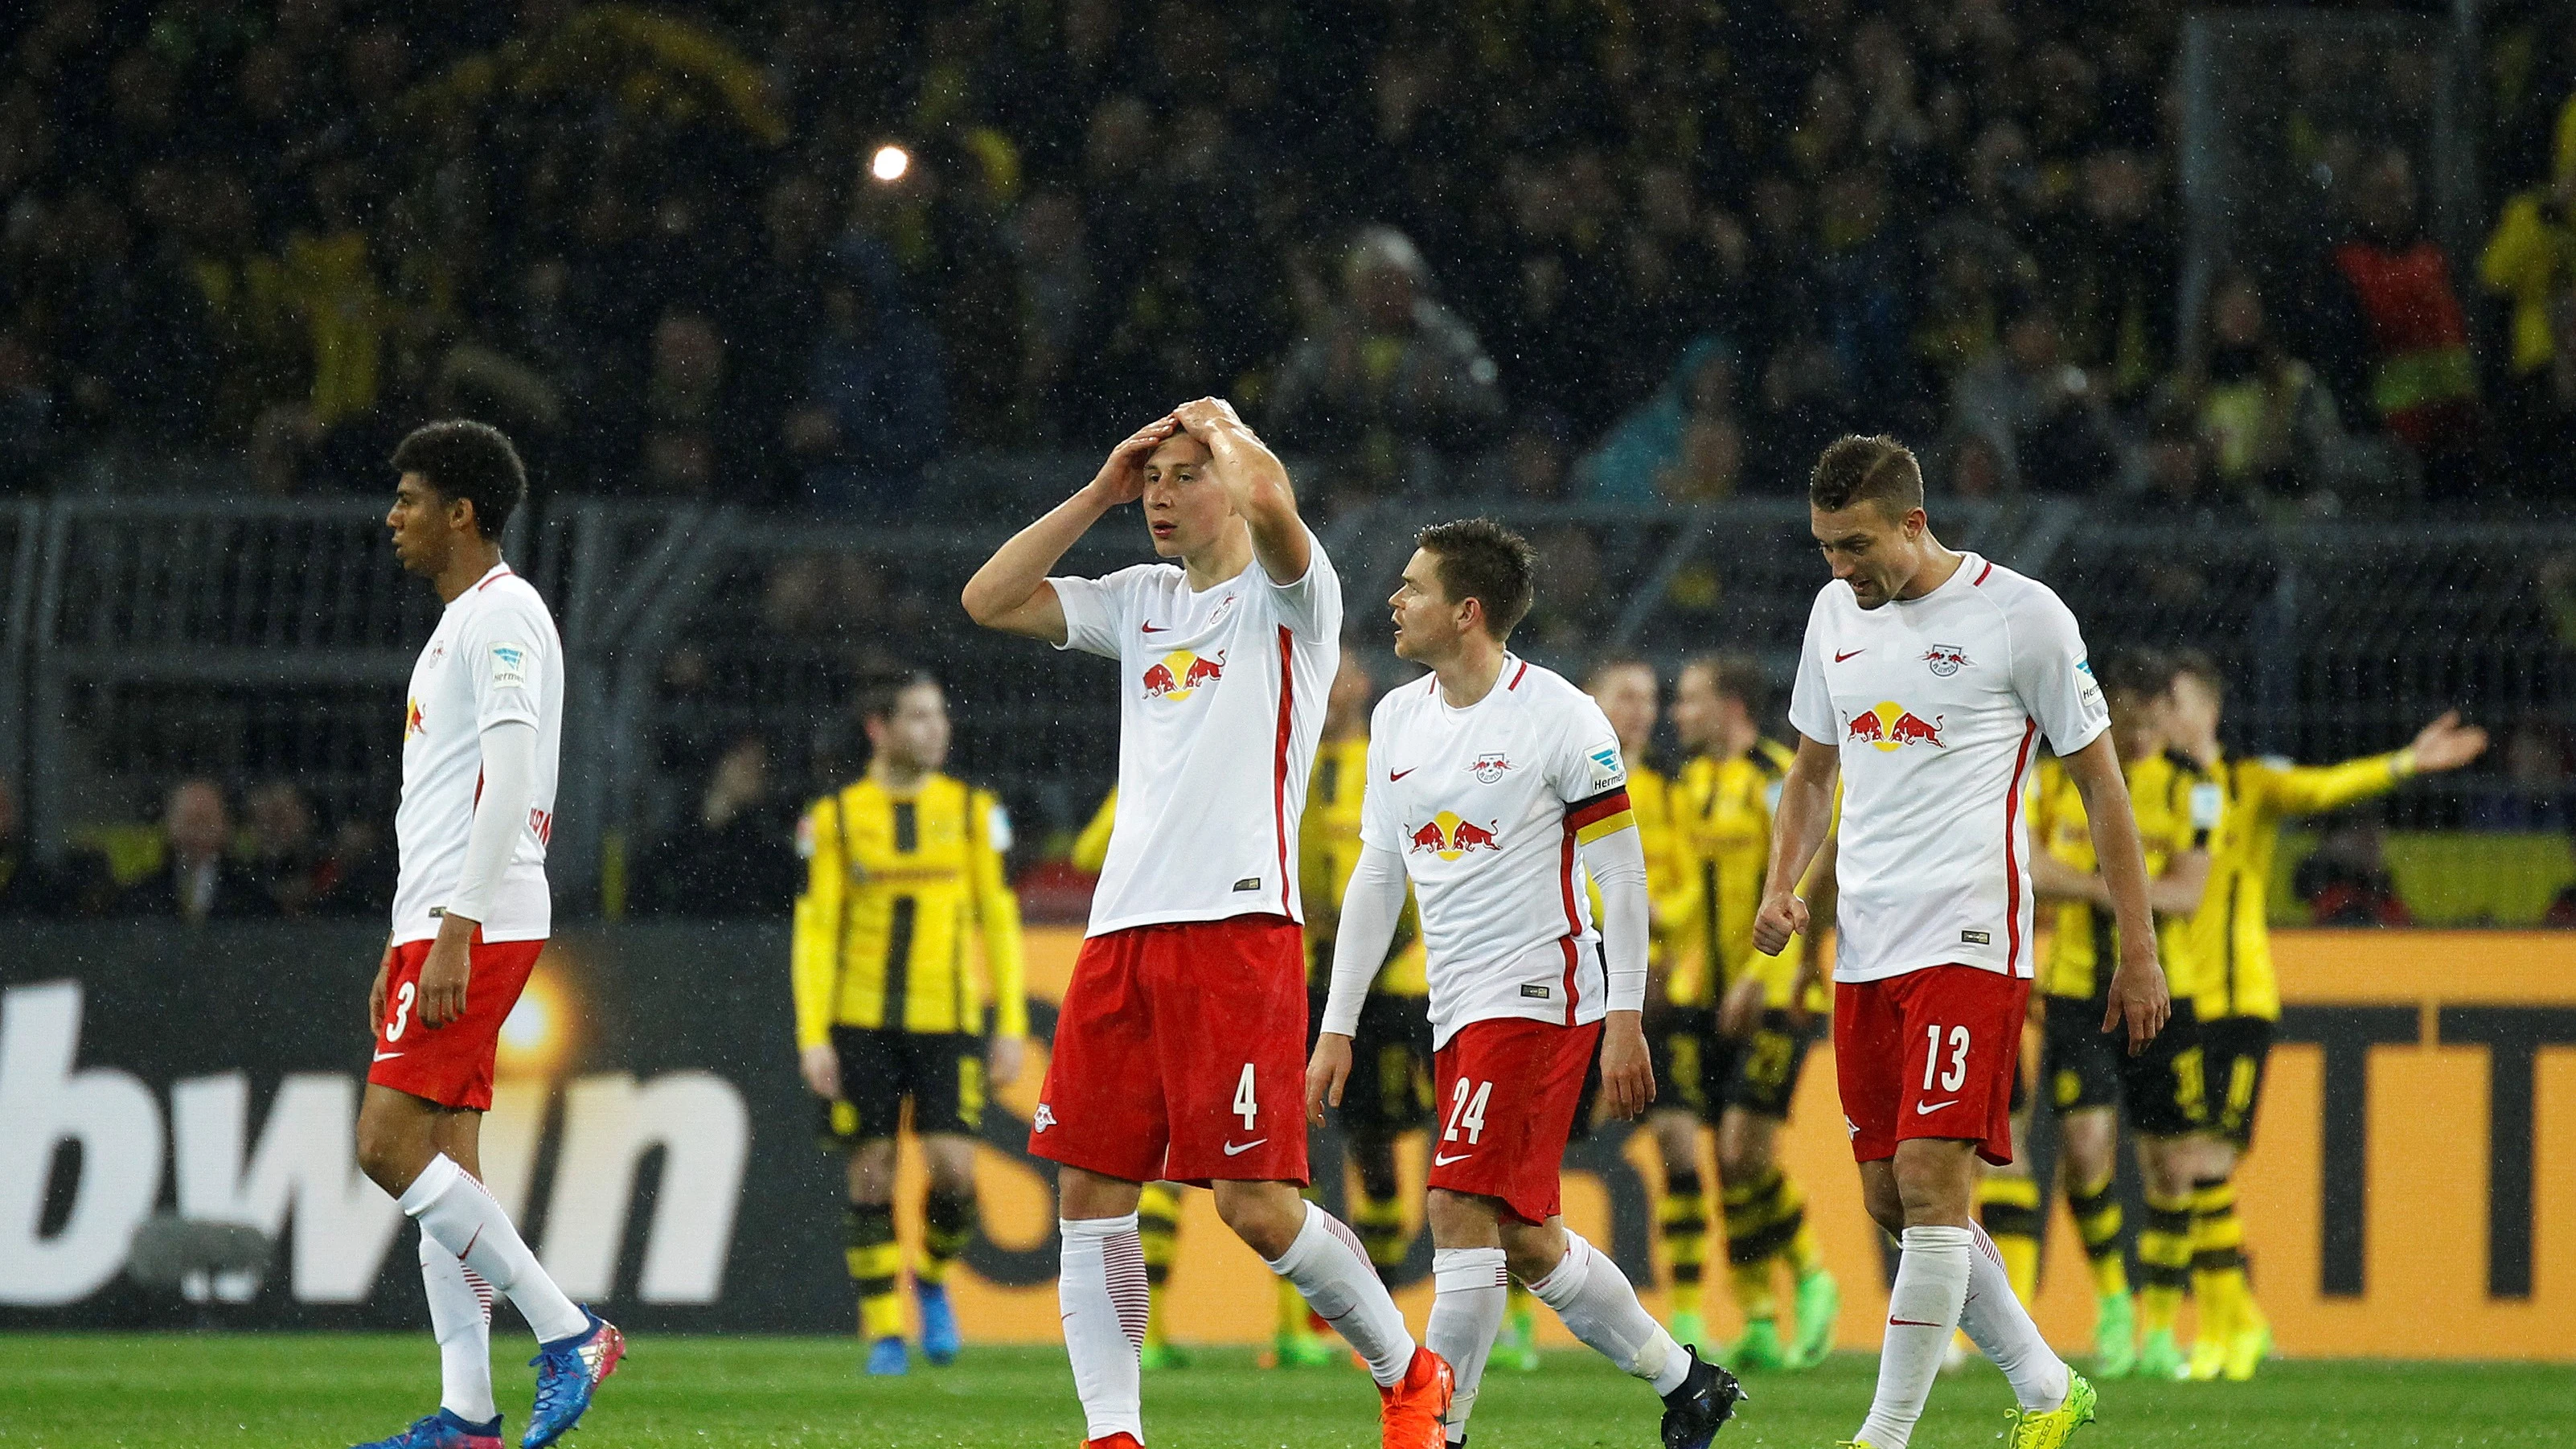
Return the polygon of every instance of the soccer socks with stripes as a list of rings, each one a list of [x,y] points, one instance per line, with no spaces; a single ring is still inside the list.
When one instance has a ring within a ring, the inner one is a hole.
[[[2026,1304],[2035,1297],[2041,1216],[2039,1184],[2027,1177],[1988,1174],[1979,1186],[1979,1211],[1982,1229],[2000,1254],[2013,1292]]]
[[[1142,1441],[1139,1356],[1144,1338],[1149,1294],[1136,1213],[1110,1218],[1058,1221],[1061,1236],[1059,1298],[1064,1336],[1078,1395],[1087,1417],[1087,1439],[1101,1439],[1122,1431]]]
[[[1367,1363],[1379,1387],[1390,1387],[1403,1380],[1417,1344],[1350,1227],[1309,1201],[1301,1231],[1281,1257],[1266,1264],[1281,1278],[1294,1285],[1312,1309],[1339,1332]]]
[[[845,1264],[857,1295],[860,1336],[871,1342],[903,1336],[903,1319],[899,1289],[901,1256],[891,1204],[848,1203],[844,1210]]]
[[[914,1275],[922,1283],[944,1284],[950,1264],[960,1257],[973,1237],[978,1220],[978,1202],[971,1188],[961,1193],[934,1189],[926,1194],[924,1209],[924,1253]]]
[[[480,1425],[498,1418],[492,1387],[489,1340],[492,1287],[425,1232],[420,1237],[419,1256],[433,1332],[440,1349],[442,1366],[442,1406],[472,1424]]]
[[[1555,1311],[1576,1338],[1605,1356],[1624,1372],[1651,1382],[1659,1395],[1669,1393],[1686,1378],[1691,1360],[1641,1305],[1632,1286],[1616,1264],[1571,1230],[1566,1230],[1567,1251],[1554,1270],[1528,1285],[1532,1294]]]
[[[1364,1190],[1358,1200],[1352,1224],[1381,1280],[1391,1282],[1401,1270],[1412,1236],[1406,1225],[1401,1201],[1392,1191],[1381,1197]]]
[[[501,1207],[472,1175],[443,1153],[434,1158],[399,1199],[400,1208],[420,1225],[421,1231],[460,1259],[515,1305],[542,1344],[586,1333],[590,1316],[565,1295],[542,1268]]]
[[[1971,1230],[1960,1227],[1909,1227],[1902,1233],[1899,1266],[1890,1293],[1889,1312],[1872,1406],[1856,1438],[1878,1449],[1905,1449],[1962,1313],[1975,1251]]]
[[[1706,1256],[1709,1221],[1708,1205],[1699,1174],[1694,1169],[1668,1173],[1665,1188],[1657,1203],[1657,1218],[1668,1262],[1676,1307],[1697,1312]]]
[[[1777,1310],[1771,1261],[1792,1249],[1805,1226],[1803,1193],[1776,1165],[1742,1188],[1728,1186],[1723,1196],[1730,1274],[1738,1308],[1748,1323],[1776,1320]]]
[[[2067,1366],[2046,1343],[2009,1277],[2008,1263],[1998,1246],[1981,1227],[1971,1226],[1970,1271],[1959,1323],[1982,1352],[2005,1374],[2024,1410],[2053,1410],[2063,1403],[2070,1382]]]
[[[1180,1205],[1176,1191],[1167,1184],[1147,1184],[1141,1192],[1137,1217],[1149,1291],[1149,1312],[1144,1342],[1148,1345],[1165,1343],[1163,1315],[1169,1274],[1176,1260]]]
[[[2236,1214],[2236,1190],[2228,1178],[2197,1179],[2192,1195],[2192,1280],[2201,1320],[2200,1337],[2211,1338],[2233,1332],[2244,1315],[2244,1306],[2249,1298],[2241,1221]]]
[[[1425,1336],[1426,1345],[1450,1364],[1455,1382],[1446,1425],[1450,1443],[1462,1442],[1485,1367],[1504,1316],[1508,1281],[1505,1250],[1498,1248],[1434,1249],[1435,1296]]]
[[[2142,1331],[2149,1334],[2173,1330],[2190,1285],[2192,1258],[2192,1205],[2190,1197],[2167,1200],[2150,1195],[2145,1199],[2146,1219],[2137,1247],[2140,1264],[2139,1320]]]
[[[2125,1296],[2130,1290],[2123,1244],[2125,1230],[2124,1211],[2113,1191],[2113,1179],[2108,1176],[2087,1188],[2070,1191],[2068,1205],[2086,1253],[2098,1297]]]

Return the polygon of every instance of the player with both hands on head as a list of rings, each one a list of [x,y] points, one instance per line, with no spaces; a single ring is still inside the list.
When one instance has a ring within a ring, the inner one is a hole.
[[[2170,1005],[2157,959],[2143,854],[2078,626],[2053,591],[1976,555],[1947,550],[1930,532],[1913,453],[1887,437],[1846,437],[1825,449],[1810,477],[1811,529],[1834,575],[1811,610],[1789,714],[1802,739],[1781,793],[1755,949],[1776,953],[1809,924],[1796,888],[1827,835],[1839,780],[1834,1034],[1840,1093],[1869,1215],[1902,1243],[1873,1403],[1853,1445],[1905,1449],[1952,1335],[1960,1326],[2004,1372],[2017,1398],[2010,1449],[2054,1449],[2095,1412],[2094,1390],[2050,1349],[2011,1287],[2000,1255],[1971,1218],[1978,1159],[2010,1161],[2009,1096],[2030,986],[2033,920],[2022,805],[2034,749],[2043,731],[2078,783],[2122,934],[2103,1031],[2125,1026],[2131,1052],[2142,1050],[2163,1026]]]
[[[552,1444],[573,1427],[626,1350],[619,1330],[564,1295],[479,1180],[479,1129],[490,1102],[497,1040],[550,932],[551,906],[544,862],[553,819],[564,697],[564,651],[544,601],[502,561],[499,538],[527,491],[524,467],[508,439],[490,426],[462,420],[431,423],[406,437],[391,460],[400,478],[387,522],[402,567],[430,579],[446,607],[412,674],[404,724],[402,793],[396,819],[399,871],[391,934],[369,997],[375,1047],[357,1124],[358,1165],[420,1225],[419,1259],[442,1361],[441,1409],[367,1449],[498,1449],[502,1427],[490,1380],[489,1311],[495,1292],[516,1305],[539,1340],[537,1390],[523,1449]]]
[[[906,1099],[928,1169],[923,1254],[912,1269],[924,1357],[944,1365],[960,1352],[960,1333],[946,1293],[947,1271],[971,1240],[978,1221],[973,1158],[989,1087],[1011,1084],[1021,1070],[1028,1022],[1018,907],[1003,872],[1010,822],[995,796],[941,772],[952,737],[943,689],[934,677],[912,673],[869,687],[858,705],[872,753],[864,778],[813,803],[799,823],[797,841],[808,867],[808,887],[797,897],[791,967],[800,1071],[821,1107],[825,1145],[848,1155],[845,1248],[870,1375],[900,1374],[908,1368],[899,1286],[904,1270],[893,1210],[897,1133]],[[965,947],[970,934],[981,939],[987,982],[974,978]]]
[[[1352,1343],[1381,1391],[1381,1434],[1387,1449],[1436,1449],[1450,1398],[1450,1368],[1416,1342],[1351,1230],[1297,1194],[1309,1179],[1302,1097],[1306,999],[1296,843],[1328,689],[1339,659],[1339,577],[1300,517],[1286,469],[1224,401],[1202,398],[1142,427],[1118,446],[1089,485],[1005,543],[965,586],[962,603],[978,625],[1114,659],[1122,671],[1117,819],[1029,1137],[1030,1152],[1059,1163],[1062,1319],[1091,1443],[1111,1449],[1142,1444],[1138,1359],[1150,1301],[1137,1213],[1143,1183],[1164,1179],[1213,1185],[1221,1218]],[[1141,502],[1159,562],[1098,578],[1049,577],[1048,569],[1112,507]]]
[[[1562,1224],[1559,1164],[1597,1047],[1607,1110],[1634,1119],[1653,1097],[1652,1069],[1641,1023],[1648,957],[1647,879],[1619,742],[1598,705],[1559,676],[1513,657],[1503,644],[1530,606],[1534,555],[1524,541],[1483,519],[1425,528],[1391,603],[1397,654],[1433,671],[1384,697],[1373,716],[1360,856],[1342,905],[1326,1018],[1306,1076],[1307,1108],[1315,1119],[1342,1099],[1365,994],[1385,961],[1410,880],[1420,902],[1435,1049],[1435,1130],[1426,1213],[1435,1243],[1436,1293],[1427,1338],[1457,1376],[1445,1438],[1463,1444],[1485,1363],[1504,1314],[1506,1275],[1520,1277],[1578,1338],[1659,1392],[1666,1449],[1703,1449],[1742,1394],[1733,1377],[1679,1344],[1647,1313],[1616,1264]],[[1581,885],[1587,872],[1600,889],[1606,921],[1596,930]]]

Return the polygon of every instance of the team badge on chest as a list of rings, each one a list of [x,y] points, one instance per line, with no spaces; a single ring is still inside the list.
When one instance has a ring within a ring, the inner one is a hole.
[[[1934,644],[1921,656],[1935,676],[1946,678],[1953,676],[1970,662],[1961,646],[1945,644]]]
[[[1469,767],[1471,772],[1480,783],[1490,784],[1499,781],[1512,766],[1503,752],[1489,752],[1476,757]]]

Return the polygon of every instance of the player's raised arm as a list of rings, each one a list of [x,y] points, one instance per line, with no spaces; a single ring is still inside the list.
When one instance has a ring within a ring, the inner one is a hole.
[[[2131,1053],[2138,1052],[2161,1031],[2170,1012],[2169,994],[2158,956],[2143,847],[2117,755],[2107,731],[2063,759],[2065,767],[2083,799],[2101,876],[2109,895],[2119,935],[2120,959],[2112,977],[2103,1031],[2112,1031],[2125,1023]]]
[[[1250,529],[1255,556],[1272,582],[1289,585],[1305,577],[1311,563],[1311,538],[1299,515],[1290,479],[1283,464],[1223,399],[1205,398],[1178,407],[1172,417],[1182,429],[1209,449],[1212,469]]]
[[[1144,460],[1180,426],[1169,416],[1146,424],[1114,448],[1092,481],[1006,542],[969,580],[960,598],[970,618],[983,627],[1061,645],[1068,641],[1068,628],[1063,607],[1047,577],[1056,562],[1109,509],[1138,499],[1144,486]]]
[[[1834,795],[1841,765],[1837,748],[1802,734],[1797,754],[1781,785],[1762,904],[1754,925],[1754,945],[1763,954],[1778,954],[1792,937],[1809,929],[1809,907],[1796,893],[1796,885],[1804,878],[1831,826]]]

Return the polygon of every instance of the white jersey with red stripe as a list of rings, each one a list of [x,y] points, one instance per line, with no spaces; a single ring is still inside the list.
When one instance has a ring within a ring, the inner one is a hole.
[[[549,611],[533,587],[501,563],[447,605],[412,671],[404,727],[401,794],[396,819],[399,874],[391,921],[394,944],[435,938],[446,901],[459,882],[482,783],[481,731],[502,722],[525,722],[537,730],[535,791],[528,819],[480,926],[487,942],[545,939],[550,932],[550,897],[545,867],[556,796],[564,691],[561,643]]]
[[[1374,710],[1361,832],[1364,846],[1398,852],[1416,889],[1427,958],[1430,1015],[1436,1048],[1474,1021],[1520,1017],[1571,1026],[1600,1020],[1607,1010],[1607,986],[1577,849],[1579,835],[1628,823],[1627,778],[1616,735],[1596,701],[1560,676],[1506,654],[1494,688],[1470,707],[1451,707],[1434,676],[1389,691]]]
[[[1203,591],[1192,591],[1177,564],[1139,565],[1096,579],[1052,578],[1068,626],[1065,646],[1120,663],[1121,715],[1117,804],[1110,844],[1093,900],[1087,934],[1095,936],[1139,926],[1270,912],[1303,921],[1297,876],[1298,833],[1331,680],[1337,671],[1342,610],[1340,582],[1319,541],[1311,539],[1306,577],[1285,585],[1273,581],[1256,560],[1237,576]]]
[[[1951,578],[1922,597],[1863,610],[1847,584],[1835,580],[1820,591],[1811,612],[1793,693],[1790,720],[1804,736],[1839,748],[1844,792],[1839,829],[1836,980],[1865,983],[1941,964],[1965,964],[2019,977],[2033,976],[2033,913],[2023,795],[2041,736],[2062,757],[2090,744],[2110,719],[2075,618],[2055,593],[2044,585],[1968,552]]]

